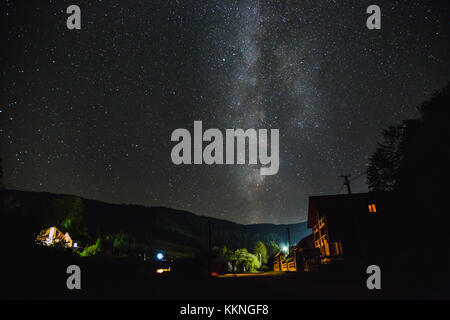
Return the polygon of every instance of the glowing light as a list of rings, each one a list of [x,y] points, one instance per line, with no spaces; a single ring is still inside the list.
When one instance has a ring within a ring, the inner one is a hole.
[[[289,249],[287,246],[283,246],[282,249],[283,252],[288,253]]]
[[[52,227],[51,226],[49,233],[48,240],[47,238],[47,243],[50,244],[53,242],[54,235],[55,233],[55,229]]]
[[[160,252],[158,253],[157,253],[156,257],[158,260],[162,260],[164,258],[164,254]]]
[[[170,272],[171,268],[170,270],[170,266],[169,268],[165,268],[164,270],[164,268],[160,268],[156,270],[156,272],[161,274],[162,273],[166,272]]]
[[[73,242],[70,236],[67,232],[64,234],[59,230],[55,227],[49,227],[51,228],[45,229],[40,231],[39,235],[36,238],[36,243],[51,246],[57,243],[63,243],[65,247],[69,247],[68,248],[73,246]]]

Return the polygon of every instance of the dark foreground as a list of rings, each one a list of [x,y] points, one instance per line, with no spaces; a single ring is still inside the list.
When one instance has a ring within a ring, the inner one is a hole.
[[[268,299],[273,300],[316,299],[450,299],[448,275],[438,272],[432,274],[406,271],[402,272],[386,270],[382,267],[381,290],[368,290],[366,286],[367,273],[360,267],[324,270],[320,272],[298,273],[270,273],[265,276],[246,276],[208,277],[204,271],[204,266],[191,261],[175,264],[171,273],[157,274],[152,263],[129,259],[80,258],[69,255],[62,257],[48,251],[40,258],[29,259],[25,256],[16,255],[15,260],[3,260],[1,266],[2,284],[0,290],[0,298],[5,299],[172,299],[187,300],[224,299],[228,300],[249,299],[257,300]],[[82,290],[68,290],[66,286],[66,267],[72,264],[80,265]]]

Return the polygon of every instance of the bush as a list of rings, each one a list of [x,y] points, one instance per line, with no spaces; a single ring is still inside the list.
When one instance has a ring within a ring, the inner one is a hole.
[[[94,256],[100,253],[101,249],[101,239],[99,238],[98,237],[96,243],[90,246],[88,246],[79,254],[84,257],[89,256]]]

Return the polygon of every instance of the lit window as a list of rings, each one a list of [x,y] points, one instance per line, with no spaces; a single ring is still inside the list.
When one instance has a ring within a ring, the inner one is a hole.
[[[376,213],[376,208],[375,204],[369,204],[368,206],[370,214],[371,213]]]

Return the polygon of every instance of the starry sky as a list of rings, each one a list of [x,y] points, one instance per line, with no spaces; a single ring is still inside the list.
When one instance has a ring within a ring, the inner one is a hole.
[[[30,2],[9,0],[1,3],[0,96],[0,156],[3,160],[4,182],[8,188],[71,194],[114,203],[132,203],[150,206],[166,206],[242,223],[293,223],[305,221],[309,195],[346,193],[340,174],[350,174],[356,178],[351,184],[353,193],[368,191],[363,173],[384,127],[418,115],[416,107],[449,81],[449,1],[402,1],[236,0],[184,1],[180,0],[36,1]],[[256,165],[172,165],[170,154],[175,143],[170,141],[172,130],[185,127],[192,132],[194,120],[202,120],[204,128],[280,129],[280,169],[277,175],[261,176]],[[368,30],[366,9],[371,3],[380,6],[382,14],[381,30]],[[66,9],[72,3],[81,7],[81,30],[68,30]]]

